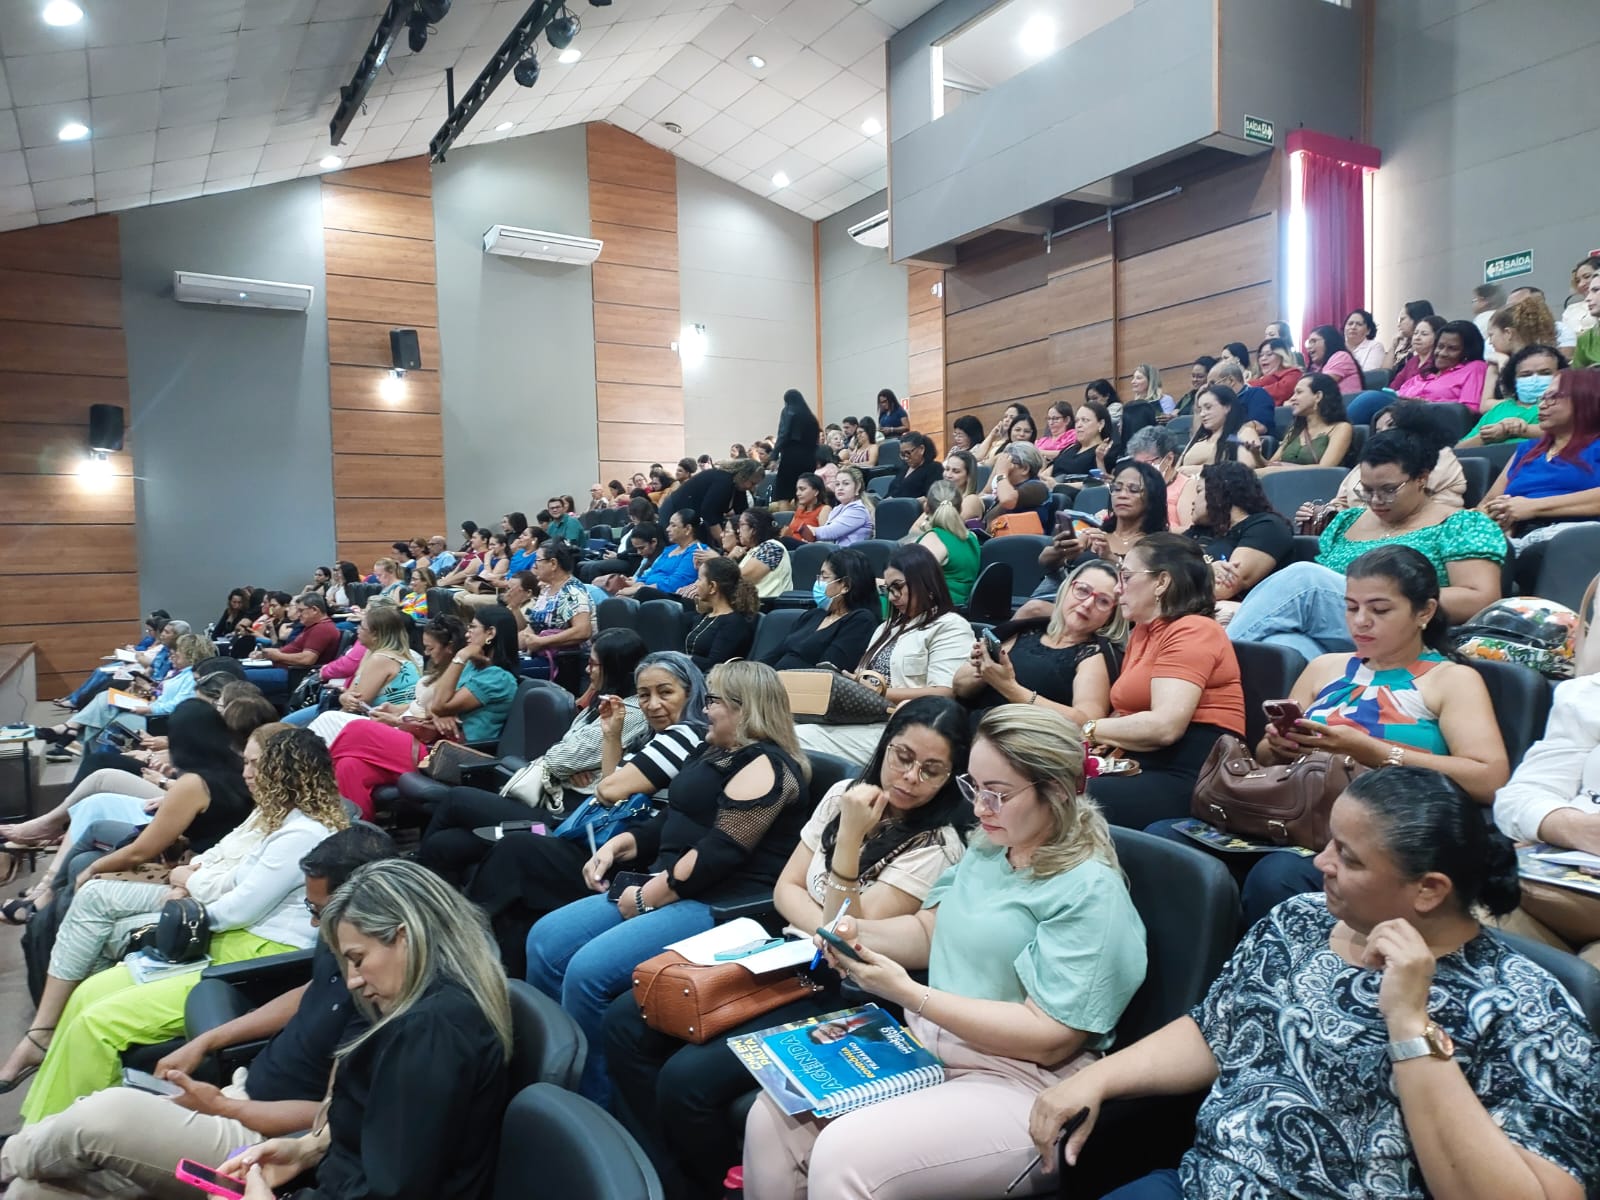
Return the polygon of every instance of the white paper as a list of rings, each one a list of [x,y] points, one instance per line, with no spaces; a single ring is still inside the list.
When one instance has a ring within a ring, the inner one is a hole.
[[[699,965],[724,965],[714,956],[753,942],[767,940],[770,936],[758,921],[748,918],[740,918],[665,947],[680,954],[690,962]],[[808,940],[797,940],[733,961],[753,974],[759,974],[809,962],[816,950]]]
[[[138,657],[135,651],[123,648],[118,648],[113,651],[115,656],[119,661],[131,663],[138,661]]]

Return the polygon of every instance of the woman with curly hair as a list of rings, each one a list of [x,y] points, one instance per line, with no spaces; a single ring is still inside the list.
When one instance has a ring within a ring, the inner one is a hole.
[[[1186,533],[1203,548],[1213,575],[1214,595],[1218,601],[1237,599],[1291,557],[1294,544],[1293,527],[1272,508],[1254,471],[1239,462],[1224,462],[1203,467],[1191,496],[1194,517]]]
[[[182,1033],[186,997],[200,977],[197,970],[140,984],[126,965],[113,965],[133,932],[156,921],[165,902],[192,896],[201,903],[211,935],[207,954],[216,965],[312,947],[316,936],[306,906],[300,860],[325,838],[350,823],[335,783],[329,750],[314,733],[275,723],[257,729],[246,746],[243,771],[257,807],[246,820],[201,857],[170,871],[165,883],[96,879],[82,887],[58,934],[34,1024],[7,1060],[0,1090],[9,1091],[29,1075],[40,1072],[21,1111],[29,1123],[61,1111],[76,1098],[117,1082],[121,1052],[134,1044],[157,1044]]]

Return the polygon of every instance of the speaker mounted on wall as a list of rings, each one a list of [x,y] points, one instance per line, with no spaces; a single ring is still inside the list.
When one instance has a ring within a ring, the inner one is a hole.
[[[120,451],[124,448],[124,417],[121,407],[107,404],[95,404],[90,406],[89,423],[89,444],[92,451],[106,453]]]
[[[416,329],[391,329],[389,333],[392,367],[398,371],[409,371],[421,369],[420,346]]]

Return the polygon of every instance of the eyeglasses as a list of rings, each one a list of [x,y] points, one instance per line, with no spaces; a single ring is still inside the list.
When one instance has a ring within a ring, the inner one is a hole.
[[[891,595],[899,595],[904,593],[907,585],[904,580],[886,583],[886,592]]]
[[[1004,793],[979,786],[969,775],[957,776],[958,787],[966,800],[980,810],[989,813],[998,813],[1003,805],[1010,799],[1037,785],[1030,783],[1008,793]]]
[[[1125,588],[1134,575],[1155,574],[1156,572],[1150,569],[1129,569],[1124,567],[1118,570],[1118,579],[1120,584]]]
[[[707,692],[705,696],[705,701],[706,705],[716,704],[731,708],[738,707],[738,702],[734,699],[715,693]]]
[[[313,902],[308,898],[303,898],[302,902],[313,920],[320,920],[323,906]]]
[[[1104,612],[1109,611],[1114,607],[1116,602],[1114,598],[1097,592],[1088,584],[1079,580],[1073,582],[1069,587],[1068,595],[1076,603],[1092,602],[1095,609]]]
[[[913,750],[902,743],[894,742],[887,747],[893,768],[900,774],[914,774],[917,781],[932,784],[940,784],[950,776],[952,769],[950,765],[936,760],[918,761]]]
[[[1396,485],[1374,489],[1369,489],[1359,484],[1354,486],[1351,491],[1352,497],[1362,504],[1376,503],[1387,506],[1395,501],[1401,491],[1413,481],[1407,480]]]
[[[1139,495],[1144,493],[1146,487],[1141,483],[1135,483],[1115,482],[1110,485],[1108,492],[1113,495],[1123,493],[1131,495]]]

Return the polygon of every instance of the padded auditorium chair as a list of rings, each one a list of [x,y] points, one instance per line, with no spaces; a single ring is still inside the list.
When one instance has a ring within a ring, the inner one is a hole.
[[[1303,467],[1268,472],[1260,477],[1262,489],[1273,509],[1293,523],[1296,511],[1302,504],[1319,500],[1326,501],[1336,494],[1347,473],[1343,467]]]
[[[1480,674],[1489,692],[1492,706],[1501,730],[1511,769],[1515,770],[1530,746],[1544,735],[1551,702],[1550,687],[1544,677],[1530,668],[1514,663],[1467,658],[1465,663]]]
[[[812,587],[819,572],[826,560],[837,548],[830,542],[813,542],[804,544],[793,550],[790,556],[793,587],[768,601],[774,609],[808,608],[813,605]]]
[[[892,497],[883,499],[877,504],[874,514],[874,526],[876,538],[896,543],[909,533],[912,525],[921,513],[921,501],[910,497]]]
[[[1589,583],[1600,569],[1600,527],[1585,524],[1575,526],[1556,535],[1545,545],[1534,583],[1533,595],[1565,605],[1576,610],[1581,603]]]
[[[860,551],[867,557],[875,578],[881,579],[888,565],[890,556],[898,547],[898,542],[879,538],[874,538],[857,543],[853,548]]]
[[[755,634],[749,654],[750,659],[757,660],[784,642],[793,628],[805,615],[805,609],[794,608],[777,610],[763,614]]]
[[[1252,752],[1265,732],[1266,718],[1262,705],[1264,701],[1288,697],[1294,684],[1306,667],[1306,660],[1295,650],[1269,643],[1235,642],[1233,646],[1239,663],[1245,708],[1246,742]]]
[[[662,651],[683,651],[687,635],[697,617],[694,611],[675,600],[655,599],[643,602],[639,607],[635,629],[651,653]]]
[[[611,1115],[587,1099],[549,1083],[537,1083],[515,1094],[504,1117],[492,1200],[526,1200],[531,1194],[567,1200],[663,1200],[664,1188],[643,1151]]]
[[[639,602],[631,597],[615,596],[602,601],[596,608],[597,631],[602,632],[612,628],[636,629],[638,617]]]
[[[989,539],[980,550],[980,573],[991,564],[1000,563],[1010,567],[1012,578],[1012,611],[1024,603],[1043,577],[1043,571],[1038,562],[1039,554],[1050,544],[1050,538],[1040,535],[1023,534]]]

